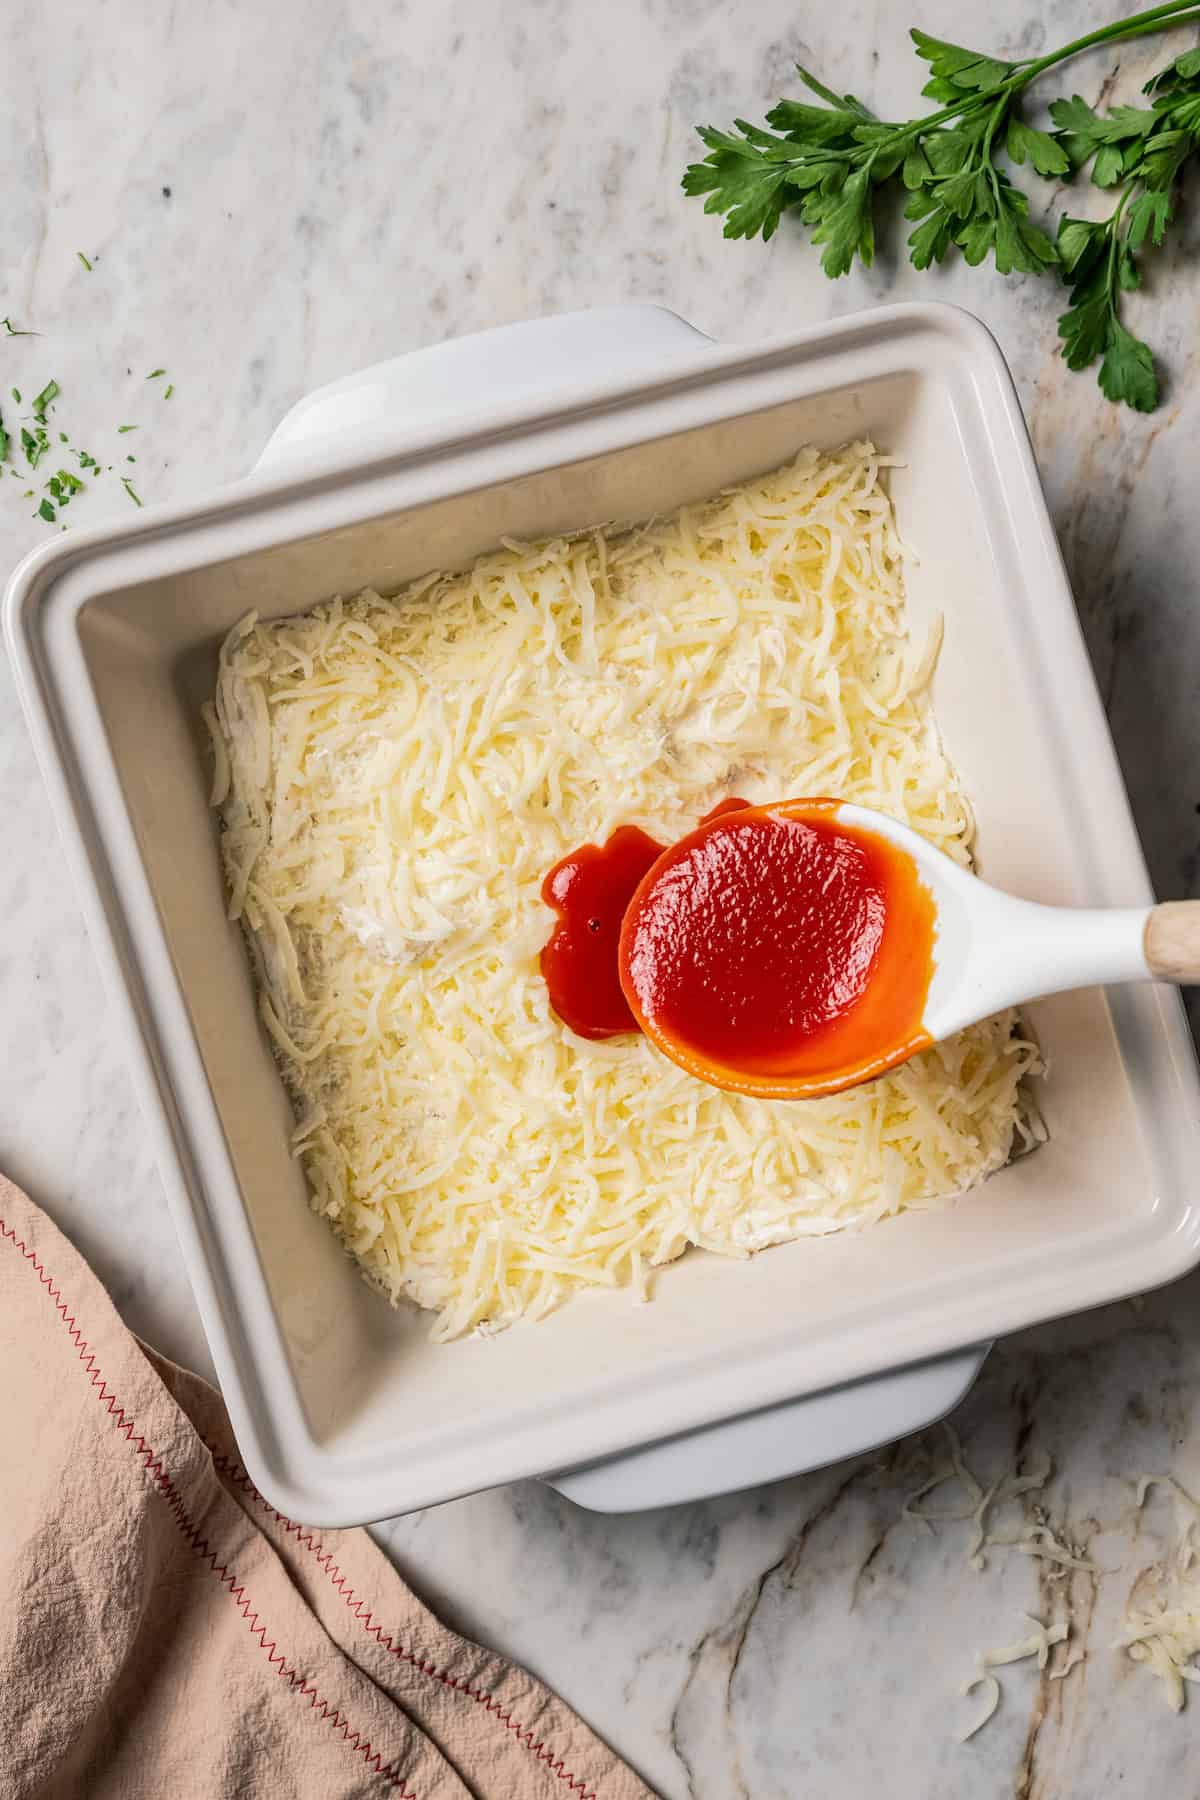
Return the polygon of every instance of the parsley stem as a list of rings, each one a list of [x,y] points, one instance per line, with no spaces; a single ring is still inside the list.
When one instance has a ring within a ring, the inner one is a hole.
[[[991,152],[991,144],[996,131],[1008,111],[1011,96],[1007,94],[994,105],[979,154],[980,159],[987,170],[997,210],[998,217],[1002,206],[998,173]]]
[[[1120,227],[1122,215],[1134,185],[1130,183],[1123,188],[1117,204],[1109,218],[1108,224],[1109,234],[1109,246],[1106,283],[1110,306],[1116,307],[1115,295],[1118,252],[1121,240]]]
[[[996,108],[986,136],[989,147],[1003,112],[1017,95],[1045,71],[1091,47],[1152,33],[1170,26],[1200,21],[1200,0],[1166,0],[1166,3],[1126,19],[1099,28],[1041,58],[1019,63],[1008,77],[991,88],[898,127],[890,135],[845,157],[856,165],[873,160],[881,152],[920,138],[948,121],[961,118],[995,102]],[[797,165],[805,158],[785,159]]]
[[[1022,65],[1024,80],[1032,80],[1039,74],[1089,48],[1157,31],[1171,24],[1185,24],[1200,18],[1200,7],[1195,0],[1167,0],[1164,4],[1096,29],[1046,56]]]
[[[1043,72],[1089,48],[1155,32],[1171,25],[1181,25],[1200,21],[1200,0],[1166,0],[1165,4],[1097,29],[1043,57],[1018,64],[1011,75],[981,94],[969,96],[900,127],[891,136],[872,146],[875,152],[907,141],[996,99],[1003,99],[1005,105]]]

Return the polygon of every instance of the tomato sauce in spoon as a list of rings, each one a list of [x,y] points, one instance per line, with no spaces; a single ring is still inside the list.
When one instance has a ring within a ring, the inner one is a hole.
[[[910,857],[882,836],[836,821],[837,800],[795,800],[714,817],[665,852],[644,875],[625,912],[619,943],[619,982],[633,1016],[647,1036],[674,1061],[713,1085],[767,1098],[812,1097],[873,1078],[931,1041],[921,1021],[933,968],[934,904]]]

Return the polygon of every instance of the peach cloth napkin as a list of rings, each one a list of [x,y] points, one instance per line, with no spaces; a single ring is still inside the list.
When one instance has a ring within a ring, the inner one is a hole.
[[[0,1796],[98,1800],[260,1796],[326,1800],[391,1793],[412,1800],[550,1800],[654,1800],[650,1790],[549,1690],[525,1671],[445,1628],[410,1591],[363,1530],[309,1531],[278,1514],[256,1491],[238,1460],[227,1416],[215,1389],[148,1350],[124,1327],[99,1281],[45,1214],[0,1176],[0,1345],[6,1440],[0,1454]]]

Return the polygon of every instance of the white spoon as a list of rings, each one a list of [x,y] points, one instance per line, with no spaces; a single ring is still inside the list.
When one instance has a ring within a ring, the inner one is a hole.
[[[983,1018],[1038,997],[1083,987],[1155,979],[1181,984],[1200,983],[1200,901],[1163,903],[1149,908],[1081,909],[1045,905],[1018,898],[986,884],[903,824],[883,814],[847,803],[832,816],[836,821],[884,836],[911,858],[936,907],[935,963],[921,1023],[936,1042]]]
[[[1080,987],[1138,980],[1200,982],[1200,901],[1111,910],[1060,908],[1026,901],[989,886],[896,819],[856,805],[820,798],[733,809],[708,819],[654,862],[625,911],[619,951],[621,988],[639,1027],[670,1059],[712,1085],[764,1098],[797,1099],[833,1093],[874,1077],[975,1022],[1034,998]],[[883,882],[887,918],[869,973],[852,935],[869,914],[854,891],[855,879],[829,839],[840,831],[865,849],[873,839],[884,858],[873,879]]]

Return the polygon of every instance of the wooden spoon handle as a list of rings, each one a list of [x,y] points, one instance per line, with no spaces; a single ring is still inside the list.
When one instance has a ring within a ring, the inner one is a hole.
[[[1200,901],[1160,903],[1150,911],[1145,930],[1144,949],[1147,963],[1152,974],[1157,978],[1181,984],[1200,984]]]

